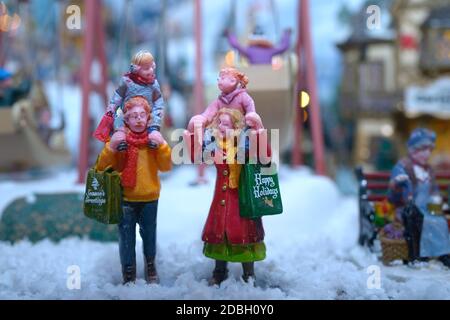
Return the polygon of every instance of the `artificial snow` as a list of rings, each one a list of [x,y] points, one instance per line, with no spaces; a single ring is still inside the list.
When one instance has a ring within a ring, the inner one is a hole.
[[[230,264],[229,278],[219,287],[210,287],[206,284],[213,268],[213,261],[203,256],[201,234],[213,194],[215,174],[212,167],[207,172],[210,184],[193,187],[187,185],[195,178],[196,172],[193,166],[183,166],[164,176],[158,214],[157,265],[161,280],[160,285],[147,285],[143,279],[143,260],[140,239],[137,235],[137,255],[138,281],[132,285],[122,286],[118,247],[117,243],[102,243],[84,239],[72,238],[56,243],[45,240],[33,245],[28,241],[22,241],[14,245],[0,242],[0,299],[234,299],[238,300],[255,299],[448,299],[450,295],[450,272],[437,261],[422,264],[413,268],[399,264],[391,267],[383,266],[375,255],[356,245],[358,226],[356,197],[343,197],[332,180],[314,175],[307,169],[293,170],[283,167],[280,171],[280,184],[285,212],[281,215],[262,218],[266,233],[267,259],[255,264],[256,288],[239,280],[242,273],[241,264]],[[69,171],[41,181],[0,183],[0,193],[4,196],[0,204],[2,210],[16,197],[29,195],[38,192],[82,191],[84,186],[75,184],[77,172]],[[73,281],[73,270],[80,270],[79,290]],[[373,267],[380,272],[380,282],[372,281]]]

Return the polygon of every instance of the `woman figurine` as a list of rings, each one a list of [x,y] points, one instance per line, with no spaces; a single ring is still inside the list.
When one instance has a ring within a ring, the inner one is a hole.
[[[397,220],[401,221],[401,212],[411,199],[420,214],[415,220],[414,225],[419,225],[419,231],[420,239],[415,247],[413,257],[416,258],[426,258],[437,257],[445,266],[450,267],[450,243],[448,225],[445,217],[433,211],[429,210],[430,205],[436,197],[440,198],[439,189],[432,171],[428,162],[435,144],[436,134],[430,130],[419,128],[412,132],[407,144],[409,156],[399,161],[394,168],[391,175],[389,199],[397,208]]]
[[[266,257],[266,250],[264,242],[264,231],[261,219],[248,219],[240,216],[238,191],[239,185],[239,178],[242,165],[237,162],[238,140],[248,135],[243,132],[244,125],[253,130],[263,129],[260,123],[250,120],[244,121],[244,117],[238,109],[224,108],[219,111],[208,130],[212,130],[210,141],[203,141],[203,151],[208,144],[217,172],[217,177],[214,195],[202,236],[204,247],[203,253],[207,257],[215,260],[215,267],[212,277],[209,281],[209,285],[218,285],[226,279],[228,274],[227,262],[238,262],[243,264],[243,279],[246,283],[251,279],[255,280],[254,262],[262,260]],[[188,148],[191,152],[191,162],[194,157],[193,134],[185,130],[185,140],[189,144]],[[210,144],[215,145],[212,149]],[[257,139],[259,144],[259,133]],[[249,155],[247,150],[247,160]]]

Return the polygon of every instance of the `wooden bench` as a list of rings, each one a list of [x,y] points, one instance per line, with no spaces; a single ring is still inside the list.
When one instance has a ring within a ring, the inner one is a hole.
[[[390,172],[364,172],[362,168],[358,166],[355,171],[359,186],[359,194],[358,198],[359,202],[359,234],[358,243],[362,246],[367,246],[372,249],[374,242],[377,237],[378,232],[380,228],[375,225],[375,207],[376,203],[382,203],[387,201],[387,197],[390,177]],[[450,192],[450,172],[438,172],[436,175],[436,179],[443,198],[450,208],[449,196]],[[450,214],[448,208],[445,213],[449,220]]]

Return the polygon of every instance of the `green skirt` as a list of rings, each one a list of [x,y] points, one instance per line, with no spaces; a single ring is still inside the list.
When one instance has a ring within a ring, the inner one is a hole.
[[[226,239],[224,243],[217,244],[205,243],[203,251],[204,255],[212,259],[230,262],[251,262],[264,260],[266,256],[266,248],[264,242],[240,245],[232,245]]]

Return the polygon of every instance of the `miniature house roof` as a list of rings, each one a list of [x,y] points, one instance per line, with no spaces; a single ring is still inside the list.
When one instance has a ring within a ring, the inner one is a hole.
[[[350,49],[353,48],[362,47],[366,45],[375,44],[389,43],[393,43],[395,38],[389,37],[390,38],[374,37],[359,38],[350,36],[347,40],[343,42],[338,44],[337,47],[342,50]]]

